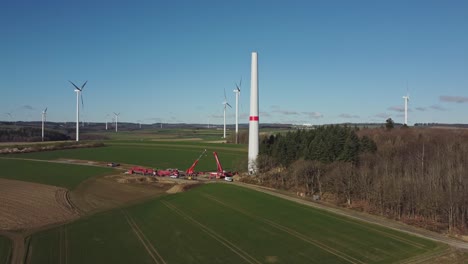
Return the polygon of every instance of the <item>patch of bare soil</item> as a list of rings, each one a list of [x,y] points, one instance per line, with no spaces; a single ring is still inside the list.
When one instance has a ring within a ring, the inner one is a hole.
[[[19,230],[30,229],[71,220],[79,217],[79,212],[68,199],[68,190],[63,188],[52,186],[12,180],[0,179],[0,230]]]
[[[179,193],[184,191],[184,186],[182,185],[175,185],[168,190],[166,192],[170,194]]]
[[[131,183],[146,184],[157,183],[158,181],[156,177],[147,176],[135,175],[111,175],[109,176],[105,176],[105,178],[113,179],[114,180],[119,183]]]
[[[169,189],[166,192],[166,193],[173,194],[177,193],[184,192],[199,185],[200,185],[200,183],[191,181],[182,181],[184,182],[179,182],[178,184],[173,186]]]
[[[158,139],[153,139],[150,141],[158,141],[175,142],[192,141],[200,141],[203,139],[199,138],[156,138]]]
[[[226,143],[226,140],[214,140],[212,141],[206,141],[206,143]]]
[[[130,175],[114,175],[88,179],[79,185],[75,190],[70,193],[70,199],[77,207],[85,213],[91,213],[132,204],[154,197],[164,194],[172,185],[160,183],[155,177]]]

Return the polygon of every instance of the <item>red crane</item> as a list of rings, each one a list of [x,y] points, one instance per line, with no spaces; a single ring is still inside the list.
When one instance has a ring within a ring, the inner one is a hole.
[[[197,174],[194,170],[199,161],[206,152],[207,151],[206,148],[194,162],[191,167],[186,170],[186,175],[190,178],[194,176],[197,176],[198,172]]]
[[[224,171],[220,162],[218,156],[216,152],[213,152],[213,154],[216,160],[217,166],[217,172],[214,172],[210,173],[210,176],[216,176],[217,179],[227,177],[232,177],[233,175],[233,173],[231,172]]]

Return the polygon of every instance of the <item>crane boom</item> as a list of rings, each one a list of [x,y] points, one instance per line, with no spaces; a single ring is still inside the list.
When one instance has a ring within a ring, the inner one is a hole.
[[[215,152],[213,152],[213,154],[216,160],[217,166],[217,171],[218,175],[221,175],[219,176],[223,175],[223,169],[218,157],[217,153]]]
[[[191,167],[186,170],[186,174],[189,175],[189,176],[194,174],[195,173],[194,170],[196,166],[201,158],[206,152],[207,151],[206,148],[194,162]]]

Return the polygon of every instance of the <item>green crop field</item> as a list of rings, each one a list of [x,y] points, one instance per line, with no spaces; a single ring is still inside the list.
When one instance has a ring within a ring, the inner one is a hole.
[[[7,155],[10,157],[51,160],[65,158],[109,162],[114,162],[132,164],[146,166],[156,168],[164,168],[173,167],[185,170],[197,159],[204,149],[207,149],[206,156],[202,157],[197,167],[197,170],[216,170],[216,164],[212,152],[217,150],[220,160],[225,168],[231,170],[235,170],[236,165],[242,161],[247,159],[247,153],[244,149],[237,147],[228,147],[218,144],[213,146],[184,144],[172,144],[172,142],[165,144],[153,144],[128,142],[112,145],[104,147],[92,148],[70,149],[64,150]]]
[[[22,160],[8,159],[0,157],[0,178],[25,181],[51,185],[73,189],[81,182],[91,177],[111,174],[115,173],[115,169],[78,165],[66,164],[46,162],[36,161]]]
[[[9,259],[10,259],[11,249],[11,242],[8,238],[1,236],[0,237],[0,263],[8,263]]]
[[[223,132],[222,130],[212,129],[190,129],[188,128],[170,129],[165,128],[161,129],[156,129],[147,129],[127,131],[120,131],[116,133],[112,130],[97,132],[91,132],[92,134],[97,135],[102,135],[113,140],[147,140],[176,138],[181,139],[187,139],[210,140],[210,141],[217,140],[222,140]],[[228,135],[233,132],[232,131],[228,131]]]
[[[207,184],[179,194],[164,196],[142,204],[123,209],[115,210],[95,215],[61,227],[32,235],[30,240],[31,252],[31,263],[352,263],[356,264],[369,263],[393,263],[440,250],[445,247],[434,242],[392,230],[342,217],[265,194],[229,184]]]

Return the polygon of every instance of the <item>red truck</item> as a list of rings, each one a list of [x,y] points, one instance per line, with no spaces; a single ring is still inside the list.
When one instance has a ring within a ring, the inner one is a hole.
[[[136,167],[132,167],[128,172],[130,174],[150,175],[155,175],[155,171],[152,169],[150,169],[142,167],[134,166]]]

